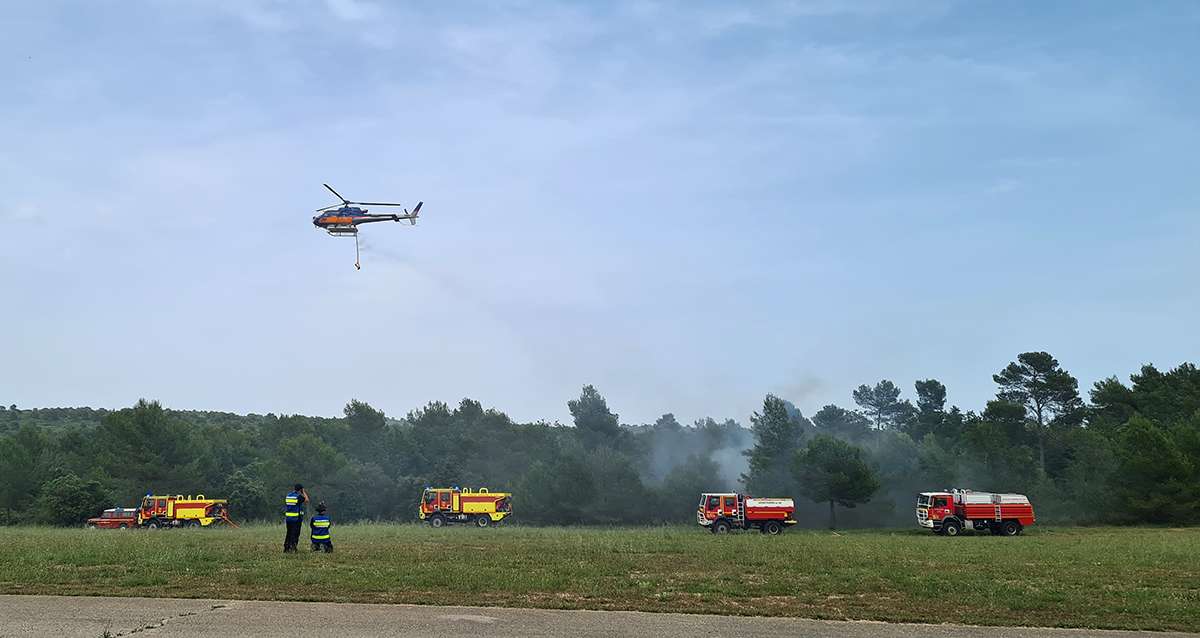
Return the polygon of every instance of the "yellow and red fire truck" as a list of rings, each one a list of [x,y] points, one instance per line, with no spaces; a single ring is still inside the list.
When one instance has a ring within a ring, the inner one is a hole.
[[[426,488],[422,495],[419,508],[418,517],[433,527],[439,528],[451,523],[472,523],[480,528],[484,528],[498,524],[512,513],[512,494],[504,492],[490,492],[486,487],[473,491],[468,488],[450,487],[452,488]]]
[[[146,494],[137,513],[137,522],[139,526],[151,529],[170,527],[206,527],[214,524],[233,523],[229,518],[227,499],[208,499],[202,493],[194,496],[174,495],[160,495]]]

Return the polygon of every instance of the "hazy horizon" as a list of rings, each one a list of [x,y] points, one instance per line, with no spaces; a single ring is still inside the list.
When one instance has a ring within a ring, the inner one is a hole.
[[[996,391],[991,377],[1023,351],[1047,350],[1087,388],[1104,377],[1126,378],[1147,362],[1165,369],[1200,358],[1196,243],[1200,235],[1196,170],[1200,6],[1186,2],[1153,3],[768,2],[748,7],[716,3],[629,2],[596,4],[511,2],[468,9],[346,0],[301,4],[233,0],[217,2],[29,3],[10,7],[0,63],[9,94],[0,104],[0,288],[4,301],[0,404],[125,408],[144,396],[176,409],[335,416],[354,397],[398,417],[433,400],[476,399],[521,421],[571,421],[565,402],[594,384],[624,423],[648,423],[670,411],[684,424],[705,416],[742,422],[773,392],[810,415],[828,402],[852,408],[852,388],[890,378],[912,399],[914,379],[937,378],[948,386],[948,403],[978,411]],[[310,224],[314,209],[333,203],[323,181],[353,200],[426,202],[419,225],[375,224],[363,230],[363,269],[355,272],[353,241],[328,237]]]

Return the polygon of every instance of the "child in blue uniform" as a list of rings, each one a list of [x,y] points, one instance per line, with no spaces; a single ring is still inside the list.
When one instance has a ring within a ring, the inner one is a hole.
[[[316,513],[310,521],[310,527],[312,547],[313,551],[333,552],[333,547],[330,533],[331,521],[327,514],[327,509],[323,501],[316,506]]]

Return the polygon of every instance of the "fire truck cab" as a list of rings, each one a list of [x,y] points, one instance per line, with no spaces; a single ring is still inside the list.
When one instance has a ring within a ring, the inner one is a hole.
[[[923,492],[918,495],[916,513],[918,525],[942,535],[956,536],[965,530],[986,531],[996,535],[1015,536],[1035,522],[1034,510],[1027,496],[1020,494],[979,492],[963,489],[954,489],[943,492]]]

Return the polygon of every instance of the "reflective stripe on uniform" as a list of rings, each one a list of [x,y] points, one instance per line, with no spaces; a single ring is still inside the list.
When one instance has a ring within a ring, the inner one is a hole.
[[[301,495],[295,492],[288,492],[285,497],[285,517],[289,522],[295,519],[300,519],[302,516]]]
[[[331,522],[327,517],[314,517],[310,523],[311,533],[311,539],[314,541],[324,541],[330,539],[329,527]]]

